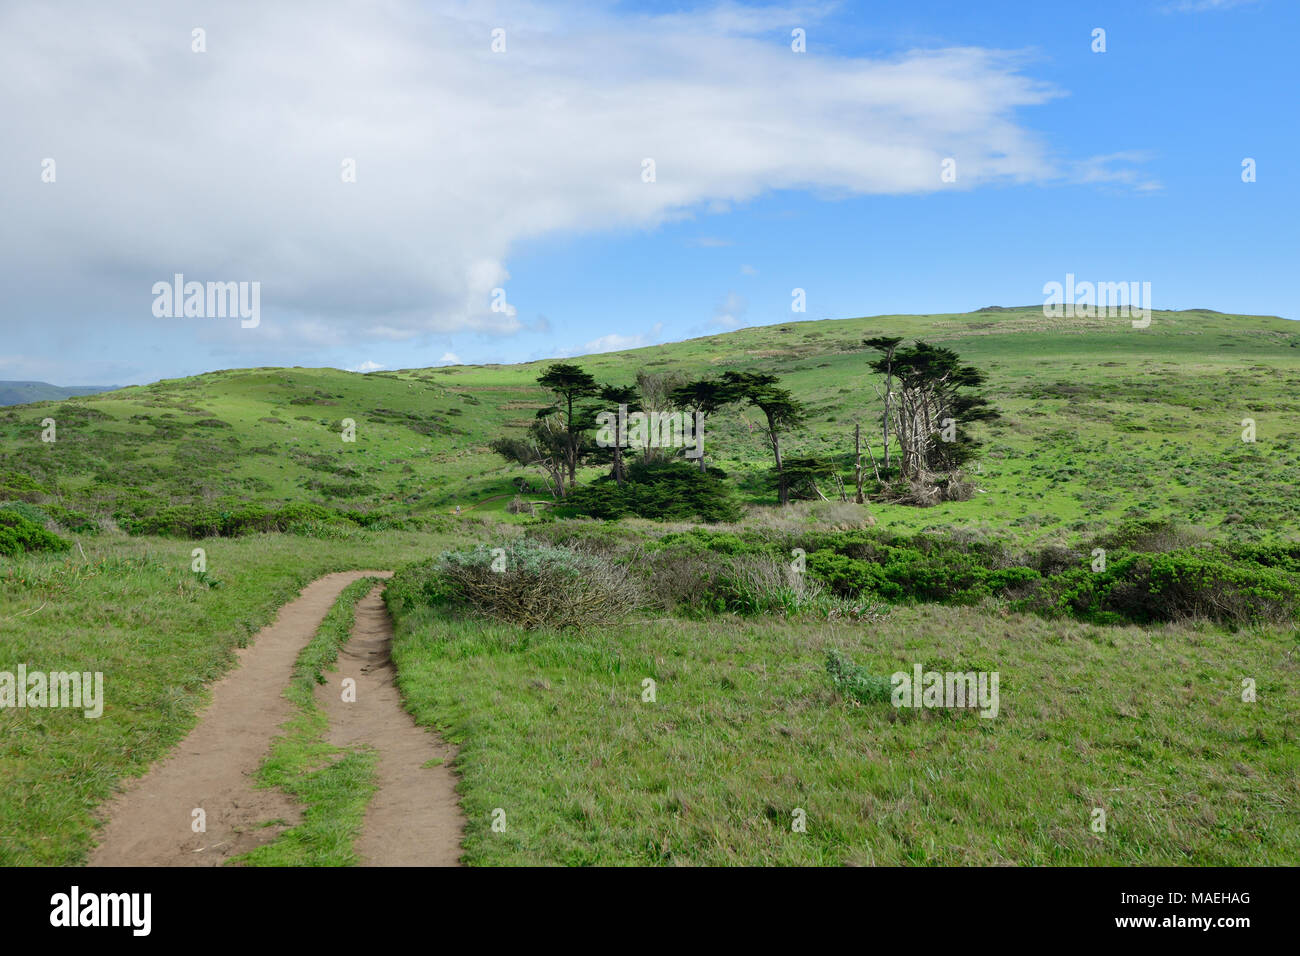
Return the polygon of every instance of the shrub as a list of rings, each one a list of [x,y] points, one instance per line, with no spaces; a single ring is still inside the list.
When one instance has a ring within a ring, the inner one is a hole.
[[[892,683],[889,677],[871,674],[867,669],[855,664],[838,650],[830,649],[827,654],[825,667],[832,684],[839,693],[846,697],[864,704],[890,702],[892,695]]]
[[[1106,571],[1098,572],[1082,569],[1054,578],[1058,610],[1101,623],[1134,622],[1144,624],[1201,617],[1225,624],[1290,623],[1300,607],[1300,582],[1285,571],[1243,561],[1235,563],[1228,557],[1218,557],[1195,549],[1155,554],[1122,552],[1109,556]]]
[[[49,493],[46,488],[24,473],[9,470],[0,472],[0,498],[21,500],[27,502],[32,502]]]
[[[493,618],[526,628],[585,628],[607,624],[621,619],[638,604],[638,591],[623,568],[593,555],[516,538],[504,548],[495,550],[482,546],[469,551],[443,552],[434,570],[446,587],[427,592],[436,599],[441,593]]]
[[[40,525],[29,520],[13,510],[0,510],[0,555],[15,557],[25,553],[42,552],[60,552],[68,550],[70,546],[66,541],[47,531]]]
[[[741,516],[742,510],[733,492],[716,468],[704,473],[684,461],[670,460],[650,463],[635,463],[629,468],[627,480],[621,488],[612,478],[606,477],[576,489],[552,511],[559,517],[587,516],[608,520],[626,517],[638,517],[668,520],[737,521]]]
[[[43,507],[55,522],[69,532],[85,534],[97,534],[100,529],[99,522],[91,516],[82,512],[66,508],[59,505],[47,505]]]
[[[39,526],[43,527],[50,521],[50,517],[45,510],[29,503],[21,501],[0,502],[0,510],[16,513],[30,522]]]
[[[746,550],[729,553],[712,550],[700,541],[689,537],[680,537],[670,545],[652,550],[638,564],[646,578],[645,589],[654,601],[668,611],[683,610],[693,614],[729,613],[744,614],[793,614],[816,611],[847,617],[860,616],[863,610],[842,605],[829,597],[821,583],[806,574],[795,572],[789,563],[770,554]]]
[[[525,499],[520,495],[516,495],[507,505],[506,509],[509,514],[524,514],[535,515],[535,506],[529,501]]]
[[[151,535],[184,537],[193,539],[216,536],[233,537],[251,533],[287,531],[298,526],[329,523],[348,524],[347,518],[335,511],[310,503],[293,503],[275,510],[252,504],[198,504],[165,506],[150,514],[131,513],[121,508],[114,516],[121,528],[131,535]]]

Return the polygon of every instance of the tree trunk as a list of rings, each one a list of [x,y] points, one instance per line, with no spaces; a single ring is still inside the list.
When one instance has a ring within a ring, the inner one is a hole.
[[[617,485],[622,489],[625,479],[624,468],[622,456],[622,443],[623,439],[622,428],[622,405],[615,421],[614,468],[614,475]]]
[[[783,506],[788,505],[788,490],[784,473],[780,450],[779,435],[774,423],[769,418],[769,433],[774,455],[778,478],[779,503]]]
[[[885,409],[883,429],[884,464],[886,475],[889,471],[889,458],[890,454],[889,439],[889,423],[891,408],[891,384],[888,379],[885,400]]]
[[[568,397],[568,407],[567,434],[569,452],[568,456],[569,484],[570,493],[574,490],[576,483],[576,437],[574,433],[573,404],[573,397],[571,392]]]
[[[860,504],[864,504],[863,487],[863,475],[860,430],[860,424],[855,424],[855,471],[856,503]]]

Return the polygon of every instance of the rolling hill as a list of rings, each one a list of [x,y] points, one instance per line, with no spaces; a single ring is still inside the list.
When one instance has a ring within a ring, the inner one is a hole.
[[[1137,516],[1177,517],[1231,538],[1296,537],[1300,516],[1292,478],[1300,458],[1300,325],[1278,318],[1196,311],[1155,313],[1149,329],[1133,329],[1126,318],[1046,318],[1038,307],[988,309],[966,314],[887,316],[785,323],[572,360],[605,382],[631,385],[638,370],[696,375],[739,369],[774,371],[810,409],[809,423],[788,440],[787,454],[835,454],[847,464],[855,420],[870,437],[881,405],[861,342],[868,335],[892,334],[944,344],[989,374],[986,393],[1004,417],[979,431],[984,442],[974,499],[923,509],[875,504],[880,522],[910,529],[956,524],[1006,531],[1027,539],[1075,535]],[[496,436],[522,432],[547,399],[534,380],[549,361],[514,365],[461,366],[359,374],[330,369],[264,368],[221,371],[96,395],[20,406],[0,412],[0,500],[16,498],[73,509],[101,521],[126,510],[139,516],[172,505],[313,502],[332,509],[417,518],[455,509],[502,512],[521,478],[538,479],[492,454],[487,445]],[[705,449],[752,503],[772,502],[764,479],[769,460],[753,413],[733,407],[710,418]],[[57,441],[42,443],[40,422],[48,416],[57,420]],[[356,442],[341,440],[343,419],[356,422]],[[1244,419],[1255,421],[1256,441],[1243,441]]]

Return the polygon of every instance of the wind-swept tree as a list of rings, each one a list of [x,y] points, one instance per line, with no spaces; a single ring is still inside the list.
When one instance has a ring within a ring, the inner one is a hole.
[[[892,376],[898,382],[891,408],[894,431],[900,447],[900,474],[910,481],[930,486],[938,474],[954,471],[973,456],[978,446],[968,427],[972,422],[996,419],[998,414],[981,395],[972,391],[986,382],[984,373],[972,365],[963,365],[955,351],[917,341],[913,347],[902,347],[874,361],[871,367],[878,372]]]
[[[556,500],[565,497],[564,479],[569,443],[569,434],[557,415],[553,413],[547,417],[538,419],[531,424],[526,438],[504,437],[492,441],[489,446],[493,452],[500,455],[509,462],[526,467],[537,467],[543,472],[548,488]]]
[[[884,411],[882,418],[883,440],[883,454],[885,477],[888,480],[890,459],[890,448],[889,433],[892,405],[893,363],[896,349],[903,341],[902,337],[891,337],[881,336],[865,339],[863,344],[882,353],[885,378]]]
[[[835,461],[821,456],[809,456],[805,457],[787,456],[784,462],[784,469],[790,496],[796,499],[807,500],[822,499],[831,500],[820,490],[819,481],[828,481],[840,484],[838,476],[839,469]]]
[[[540,385],[549,390],[555,395],[556,405],[554,409],[545,409],[539,412],[538,419],[546,418],[552,411],[564,413],[564,427],[567,434],[565,462],[570,490],[576,485],[576,471],[581,441],[579,419],[575,413],[582,410],[574,407],[581,399],[597,395],[600,389],[594,377],[576,365],[567,363],[557,363],[550,366],[537,380]]]
[[[789,503],[789,489],[783,465],[780,440],[782,432],[796,427],[806,420],[805,406],[795,398],[789,390],[779,385],[779,377],[766,373],[728,371],[722,378],[722,403],[744,402],[759,409],[765,416],[768,440],[774,457],[780,505]]]

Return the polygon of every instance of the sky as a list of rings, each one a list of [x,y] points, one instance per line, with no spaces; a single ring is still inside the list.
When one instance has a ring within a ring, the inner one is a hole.
[[[240,366],[327,366],[359,371],[577,356],[786,321],[1043,303],[1048,282],[1150,282],[1152,306],[1297,317],[1299,4],[1296,0],[1129,0],[1093,3],[932,0],[791,5],[317,0],[308,4],[0,0],[0,379],[122,386]],[[224,316],[206,299],[207,283],[245,283],[246,313]],[[202,285],[192,311],[164,300],[177,275]]]

